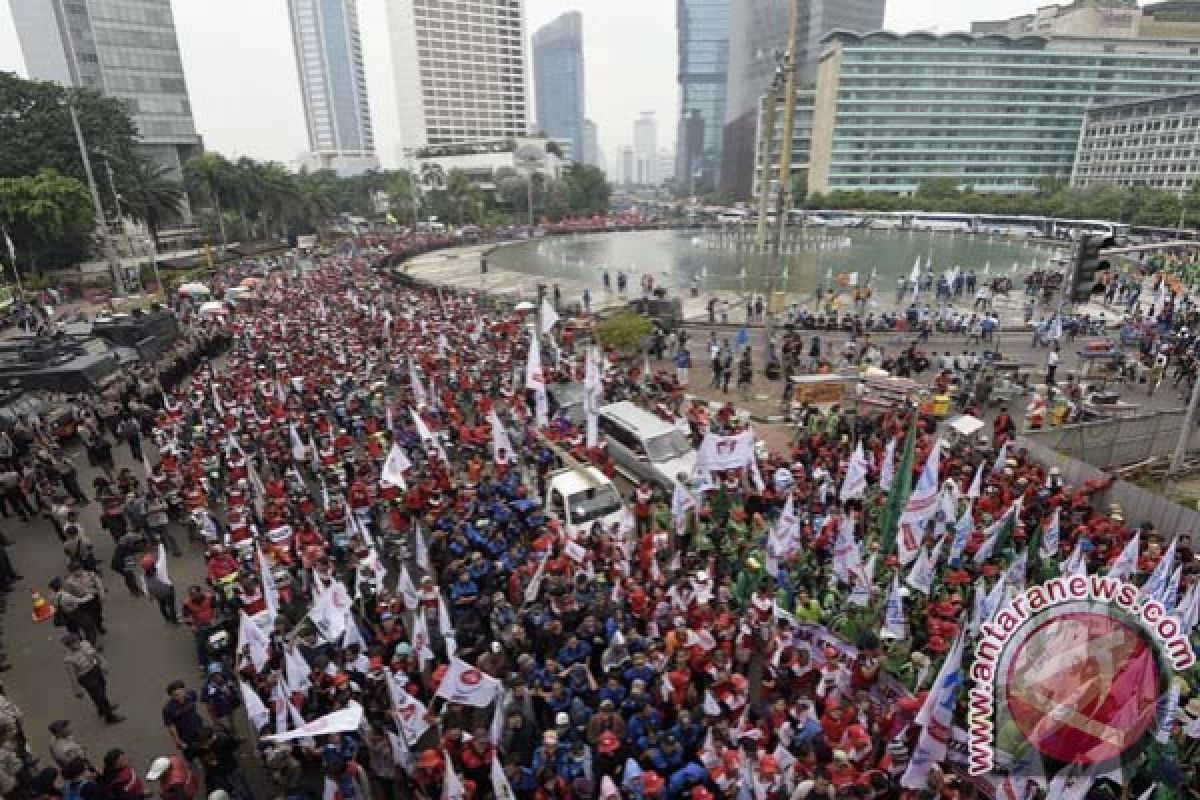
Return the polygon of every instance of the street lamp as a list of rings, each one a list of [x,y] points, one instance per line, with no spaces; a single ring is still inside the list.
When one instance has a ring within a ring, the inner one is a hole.
[[[66,103],[79,149],[96,217],[101,231],[106,255],[111,268],[114,294],[121,297],[126,293],[121,264],[117,255],[99,194],[83,134],[73,102],[69,98]]]
[[[516,150],[514,154],[514,161],[517,169],[526,171],[527,177],[527,200],[529,223],[530,228],[534,227],[533,191],[532,182],[534,174],[544,166],[545,158],[545,150],[533,145],[524,145]]]
[[[142,241],[151,260],[152,270],[154,275],[157,291],[162,294],[164,302],[168,299],[165,287],[162,282],[157,261],[156,243],[152,237],[147,237]]]

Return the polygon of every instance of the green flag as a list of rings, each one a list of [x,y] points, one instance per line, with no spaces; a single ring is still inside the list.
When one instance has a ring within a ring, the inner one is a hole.
[[[891,553],[895,546],[899,518],[905,507],[912,489],[917,425],[919,420],[919,412],[915,408],[905,439],[901,458],[881,518],[879,538],[881,554],[885,557]]]

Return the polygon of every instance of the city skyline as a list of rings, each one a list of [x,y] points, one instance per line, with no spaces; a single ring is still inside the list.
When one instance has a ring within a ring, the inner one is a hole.
[[[173,0],[172,4],[196,127],[207,147],[232,157],[247,156],[290,163],[309,148],[286,3],[247,3],[236,0]],[[629,140],[632,123],[643,109],[657,113],[661,140],[675,144],[679,107],[675,7],[673,2],[649,4],[626,0],[526,0],[526,35],[571,9],[582,12],[588,32],[584,52],[590,75],[586,90],[586,113],[596,124],[601,145],[607,153]],[[365,66],[378,156],[385,166],[399,167],[398,127],[385,0],[359,0]],[[1045,3],[1034,0],[996,0],[985,10],[951,0],[889,0],[884,27],[902,32],[915,29],[968,30],[972,21],[1029,13]],[[8,3],[0,4],[0,69],[27,75]]]

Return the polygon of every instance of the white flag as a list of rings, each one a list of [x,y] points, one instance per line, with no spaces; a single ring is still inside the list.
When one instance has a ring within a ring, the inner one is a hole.
[[[690,492],[681,483],[676,482],[673,489],[671,506],[672,510],[672,519],[676,533],[682,535],[686,530],[686,514],[695,508],[696,504],[695,499]]]
[[[1143,593],[1163,603],[1172,570],[1173,572],[1177,540],[1177,536],[1172,542],[1165,554],[1161,556],[1153,571],[1141,588]]]
[[[596,448],[598,444],[598,410],[603,397],[603,384],[598,355],[594,347],[589,347],[586,352],[585,378],[584,385],[585,389],[584,400],[586,416],[586,446],[590,449]]]
[[[1068,559],[1060,565],[1060,573],[1066,575],[1087,575],[1087,563],[1083,553],[1083,539],[1080,537]]]
[[[399,684],[396,677],[389,669],[384,669],[391,707],[403,738],[405,742],[415,744],[430,727],[427,718],[428,710],[424,704],[404,690]]]
[[[431,640],[424,610],[419,608],[413,615],[413,626],[411,646],[413,650],[417,655],[420,669],[424,671],[428,662],[433,661],[435,657],[431,647]]]
[[[959,634],[947,656],[917,718],[917,724],[921,725],[922,729],[908,765],[900,781],[902,787],[921,790],[926,788],[930,771],[933,765],[945,760],[949,737],[946,733],[953,729],[953,717],[959,689],[962,685],[961,664],[965,638]]]
[[[893,585],[885,606],[885,614],[883,628],[881,634],[883,638],[902,640],[907,638],[908,634],[907,622],[904,611],[899,579],[898,575],[893,577]]]
[[[285,675],[288,683],[295,691],[306,692],[312,685],[310,680],[311,668],[298,648],[293,644],[285,649],[284,658]]]
[[[414,557],[416,565],[426,574],[431,573],[431,564],[427,547],[419,522],[414,524]]]
[[[156,578],[162,583],[169,585],[173,585],[168,572],[167,554],[163,543],[158,543],[155,567]]]
[[[1060,545],[1060,509],[1056,507],[1052,513],[1050,518],[1044,528],[1044,533],[1042,543],[1039,554],[1042,558],[1047,559],[1057,557]]]
[[[949,563],[954,564],[958,563],[964,552],[970,535],[974,528],[973,509],[973,499],[969,499],[963,512],[955,524],[954,535],[948,557]]]
[[[429,397],[417,371],[415,362],[411,358],[409,363],[410,379],[410,383],[415,403],[419,406],[427,406],[429,401]]]
[[[306,449],[304,444],[300,437],[295,425],[289,425],[289,434],[293,460],[301,463],[305,459],[306,453]]]
[[[1022,497],[1018,496],[1006,512],[984,531],[984,540],[980,547],[975,554],[973,559],[976,564],[981,564],[992,557],[995,548],[1007,529],[1014,528],[1020,513],[1022,504]]]
[[[439,633],[443,638],[445,647],[449,656],[454,656],[456,649],[456,634],[442,594],[439,589],[438,596],[438,627]]]
[[[1121,553],[1108,569],[1107,576],[1121,580],[1127,580],[1136,567],[1140,548],[1140,531],[1138,531],[1128,543]]]
[[[509,782],[502,766],[500,758],[492,758],[491,772],[490,776],[493,793],[496,800],[516,800],[516,796]]]
[[[266,635],[244,611],[239,611],[239,620],[238,641],[241,647],[248,649],[250,659],[256,671],[261,672],[269,658],[269,641]]]
[[[427,449],[431,448],[435,450],[443,463],[448,465],[449,461],[440,441],[431,431],[425,421],[418,412],[414,409],[411,413],[416,429],[416,433],[422,442],[423,446]]]
[[[832,569],[837,579],[845,583],[863,582],[862,559],[860,547],[854,535],[855,523],[852,515],[846,514],[839,527],[834,547]]]
[[[524,591],[524,603],[529,604],[535,602],[540,591],[541,585],[543,580],[545,568],[549,558],[545,557],[539,563],[534,575]]]
[[[1010,441],[1005,441],[998,452],[991,469],[991,473],[1001,473],[1005,470],[1007,461],[1009,448],[1011,443]]]
[[[981,462],[977,467],[974,477],[967,493],[967,497],[973,500],[979,498],[982,492],[983,472],[983,465]]]
[[[881,468],[879,480],[880,487],[885,490],[890,490],[894,479],[895,471],[895,459],[896,441],[893,437],[888,443],[886,447]]]
[[[561,319],[555,310],[548,296],[544,295],[542,299],[541,310],[541,325],[540,330],[542,334],[548,334]]]
[[[499,460],[500,453],[504,452],[506,461],[510,460],[516,455],[507,432],[495,411],[491,410],[488,415],[488,420],[491,430],[493,457]]]
[[[405,565],[401,563],[396,592],[402,600],[407,611],[413,611],[417,609],[420,603],[418,594]]]
[[[243,681],[239,680],[239,686],[244,706],[248,719],[252,722],[256,735],[270,720],[270,713],[256,691]]]
[[[938,507],[940,455],[941,441],[937,440],[934,445],[926,461],[919,478],[898,520],[898,534],[896,538],[897,554],[901,563],[907,565],[916,555],[918,547],[925,534],[925,524],[936,512]]]
[[[362,725],[364,713],[362,706],[351,700],[347,707],[323,716],[296,728],[291,731],[281,735],[264,736],[263,740],[274,741],[288,741],[301,738],[321,736],[340,732],[357,731]]]
[[[481,708],[489,706],[495,699],[501,687],[500,681],[485,674],[476,668],[457,658],[451,657],[449,666],[441,681],[436,694],[449,702]]]
[[[539,336],[535,333],[530,334],[530,341],[526,367],[526,389],[534,391],[535,395],[535,419],[538,427],[545,427],[548,423],[548,408],[546,394],[546,383],[541,358]]]
[[[259,547],[255,545],[263,592],[268,614],[273,626],[278,613],[280,598],[274,575],[270,565]]]
[[[404,449],[396,442],[392,447],[381,471],[380,480],[381,484],[388,484],[398,487],[403,490],[407,489],[404,474],[412,465]]]
[[[866,490],[868,466],[861,439],[855,449],[845,475],[839,496],[843,502],[853,498],[860,498]]]
[[[466,796],[466,791],[465,786],[455,770],[451,758],[445,757],[445,767],[443,789],[441,800],[465,800]]]
[[[905,581],[912,588],[926,595],[930,594],[935,575],[936,562],[944,539],[939,539],[932,556],[923,544]]]

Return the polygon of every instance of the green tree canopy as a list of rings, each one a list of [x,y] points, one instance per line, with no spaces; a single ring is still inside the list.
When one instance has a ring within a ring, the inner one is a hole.
[[[653,333],[653,326],[649,319],[633,312],[621,311],[597,323],[594,329],[595,338],[604,346],[615,350],[627,356],[636,354],[647,337]]]
[[[95,224],[93,209],[88,191],[80,181],[63,175],[51,168],[44,168],[34,175],[14,178],[0,178],[0,222],[13,240],[21,271],[34,271],[47,266],[64,266],[74,262],[79,252],[86,252]],[[6,249],[3,255],[7,261],[8,254]]]

